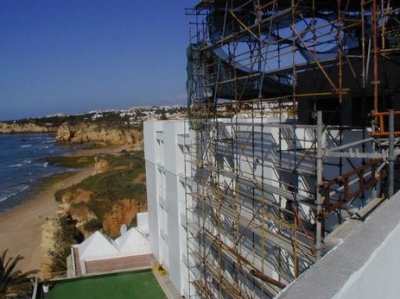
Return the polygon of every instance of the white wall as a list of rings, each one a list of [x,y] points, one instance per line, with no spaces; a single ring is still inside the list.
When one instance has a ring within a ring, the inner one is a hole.
[[[166,121],[144,122],[144,134],[146,166],[147,190],[149,211],[150,243],[155,256],[168,272],[171,280],[175,286],[182,294],[187,293],[188,285],[187,272],[183,257],[186,252],[186,232],[181,223],[182,219],[182,215],[185,211],[185,190],[182,177],[184,173],[184,146],[178,144],[183,141],[182,137],[185,128],[184,121]]]
[[[149,232],[150,232],[149,237],[150,245],[153,253],[156,258],[159,259],[158,231],[158,216],[157,207],[158,205],[156,188],[150,186],[155,186],[156,182],[156,169],[154,164],[146,160],[146,170],[147,200],[148,204]]]
[[[159,253],[159,227],[158,223],[159,219],[158,212],[158,206],[157,183],[156,179],[157,175],[156,154],[157,143],[156,140],[156,130],[161,128],[160,123],[154,122],[144,122],[144,140],[146,167],[146,177],[148,210],[149,224],[149,228],[150,234],[149,236],[150,246],[154,256],[158,259],[160,258]]]

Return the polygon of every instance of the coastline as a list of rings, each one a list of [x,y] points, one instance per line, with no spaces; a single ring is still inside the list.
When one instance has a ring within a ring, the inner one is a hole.
[[[90,176],[94,173],[94,165],[87,168],[82,169],[65,179],[46,186],[31,196],[30,199],[0,215],[0,241],[1,239],[0,252],[8,248],[7,258],[15,257],[19,254],[25,258],[18,263],[18,269],[24,272],[31,270],[42,270],[45,254],[41,248],[42,236],[42,226],[47,218],[55,217],[58,206],[54,196],[57,190],[69,187],[81,181]],[[77,151],[72,155],[93,155],[103,153],[117,153],[123,150],[133,149],[133,146],[125,145],[126,146]],[[44,275],[40,271],[39,276]]]
[[[23,272],[36,269],[40,271],[44,253],[41,248],[42,234],[42,225],[46,219],[56,215],[57,207],[57,203],[55,200],[54,195],[57,190],[68,187],[79,182],[92,174],[94,170],[94,166],[82,170],[62,181],[54,184],[45,190],[41,190],[30,199],[20,205],[13,208],[0,216],[0,238],[1,242],[0,251],[8,249],[7,257],[14,257],[19,254],[23,256],[23,260],[19,262],[18,267]]]

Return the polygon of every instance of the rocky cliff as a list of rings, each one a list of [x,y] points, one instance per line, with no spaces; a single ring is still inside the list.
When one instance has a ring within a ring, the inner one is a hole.
[[[63,123],[58,129],[56,140],[61,143],[74,143],[78,144],[91,143],[95,143],[109,145],[114,145],[137,144],[142,142],[142,133],[138,129],[116,128],[118,127],[113,128],[106,124],[86,123],[81,123],[75,124]]]
[[[138,146],[142,145],[143,138],[141,130],[137,128],[125,128],[110,124],[106,122],[102,123],[79,121],[72,124],[65,122],[61,124],[53,122],[17,121],[19,122],[0,122],[0,134],[42,133],[56,133],[56,141],[60,143],[85,144],[89,143],[110,146],[133,145]]]
[[[68,190],[62,195],[61,202],[58,207],[57,218],[72,217],[75,226],[83,235],[85,239],[93,233],[93,228],[101,229],[105,234],[111,237],[119,237],[121,224],[124,224],[129,227],[135,219],[137,213],[147,211],[147,204],[139,202],[133,198],[129,198],[114,200],[110,200],[106,198],[100,199],[93,201],[93,193],[82,189],[75,190]],[[99,211],[104,209],[108,210],[99,220]],[[92,223],[97,223],[95,228]]]
[[[40,124],[40,125],[33,122],[28,122],[20,123],[14,122],[16,123],[0,123],[0,133],[3,134],[10,134],[31,133],[53,133],[57,132],[58,128],[58,126],[52,123],[46,123]]]
[[[56,217],[47,218],[42,228],[42,250],[47,253],[45,260],[47,265],[42,267],[44,272],[62,272],[66,270],[57,268],[60,260],[64,261],[70,252],[70,246],[81,242],[92,234],[95,230],[100,230],[111,238],[119,237],[122,224],[130,227],[135,225],[137,212],[147,212],[144,152],[137,149],[130,151],[124,150],[118,153],[108,153],[98,154],[95,160],[94,173],[83,181],[64,189],[58,190],[55,195],[58,206]],[[56,257],[61,254],[61,259]]]

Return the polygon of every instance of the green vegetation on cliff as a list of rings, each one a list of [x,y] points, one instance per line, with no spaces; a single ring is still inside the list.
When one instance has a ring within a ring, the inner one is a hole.
[[[119,155],[115,155],[107,154],[102,157],[108,161],[108,166],[114,170],[92,175],[76,185],[64,190],[59,190],[56,194],[56,199],[59,203],[64,192],[79,188],[93,192],[92,200],[104,200],[106,199],[110,201],[127,198],[133,198],[139,203],[146,203],[146,187],[144,183],[144,176],[140,179],[140,175],[145,174],[144,151],[138,151],[130,152],[124,151]],[[58,157],[55,160],[67,167],[85,167],[86,163],[92,163],[94,157],[86,157],[86,160],[81,157]]]
[[[68,168],[84,168],[93,165],[95,162],[95,156],[55,156],[53,157],[45,157],[47,158],[43,159],[51,165],[56,165]]]
[[[107,217],[114,217],[109,215],[118,201],[124,200],[132,201],[137,207],[137,211],[141,211],[141,207],[147,207],[145,176],[145,164],[143,151],[123,151],[118,154],[107,154],[96,156],[97,163],[105,165],[105,170],[89,177],[79,183],[68,188],[57,191],[55,195],[57,203],[68,203],[70,207],[68,213],[59,217],[58,219],[61,229],[56,235],[58,247],[55,251],[62,256],[68,253],[71,245],[83,241],[82,236],[82,232],[87,233],[102,229]],[[56,254],[53,260],[52,271],[59,272],[65,265],[59,262],[61,260]],[[133,216],[128,219],[130,226],[136,222],[136,211]],[[76,219],[79,219],[80,226],[78,231]],[[103,231],[111,237],[114,235]],[[83,192],[87,197],[82,199]],[[85,215],[90,215],[85,221]],[[80,201],[75,199],[80,196]],[[126,216],[126,210],[122,213]]]
[[[142,203],[146,201],[146,189],[143,181],[135,183],[134,180],[141,174],[145,172],[144,161],[142,157],[143,152],[136,152],[135,154],[123,157],[118,157],[107,155],[107,159],[110,159],[109,163],[116,170],[109,172],[94,175],[86,179],[76,186],[76,187],[95,192],[92,199],[102,199],[106,198],[111,200],[115,200],[134,197],[137,202]],[[123,165],[128,166],[128,168],[118,168]]]

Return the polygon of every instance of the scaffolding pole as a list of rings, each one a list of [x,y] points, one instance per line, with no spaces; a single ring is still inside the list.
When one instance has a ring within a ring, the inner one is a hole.
[[[186,182],[191,186],[188,195],[196,208],[193,242],[195,246],[187,248],[196,258],[191,281],[201,296],[207,298],[221,297],[227,294],[233,297],[259,298],[274,297],[277,291],[295,279],[325,254],[324,239],[334,228],[327,216],[341,224],[344,214],[361,207],[376,194],[375,190],[384,179],[384,162],[388,162],[389,197],[393,194],[394,166],[399,152],[394,117],[400,115],[399,111],[380,112],[385,108],[383,88],[396,88],[390,76],[399,76],[386,69],[399,64],[400,41],[399,8],[393,5],[393,1],[364,0],[360,2],[345,0],[308,1],[290,0],[263,1],[201,0],[191,12],[194,18],[188,62],[191,76],[188,81],[188,116],[196,139],[190,151],[192,166]],[[374,119],[373,127],[366,121],[370,110]]]

